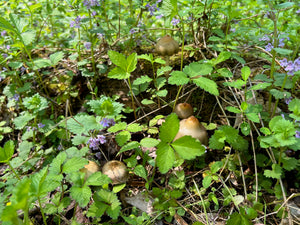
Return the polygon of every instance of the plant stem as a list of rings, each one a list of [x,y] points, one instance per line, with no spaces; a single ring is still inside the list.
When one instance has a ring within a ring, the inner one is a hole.
[[[128,82],[130,90],[131,95],[132,105],[134,113],[135,121],[137,119],[136,112],[136,110],[134,100],[133,94],[132,87],[130,79],[130,76],[128,79]]]
[[[40,196],[36,197],[38,198],[38,201],[39,205],[43,220],[44,224],[45,225],[47,225],[47,223],[43,208],[41,203]]]
[[[21,179],[14,169],[10,163],[11,162],[7,162],[8,165],[19,181],[21,180]]]
[[[93,40],[93,36],[91,32],[89,34],[91,45],[91,50],[92,66],[94,74],[94,77],[98,76],[97,75],[95,63],[94,51]],[[87,11],[89,12],[89,16],[90,30],[92,30],[92,21],[91,21],[92,19],[90,9]],[[96,83],[95,80],[94,83]]]

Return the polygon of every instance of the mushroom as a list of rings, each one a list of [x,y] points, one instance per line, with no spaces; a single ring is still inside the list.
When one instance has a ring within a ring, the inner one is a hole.
[[[89,163],[88,164],[83,167],[85,168],[80,169],[80,171],[85,173],[85,180],[94,173],[98,171],[100,171],[100,169],[97,163],[94,162],[89,160]]]
[[[160,39],[157,43],[155,47],[155,50],[159,55],[166,56],[166,66],[170,65],[169,64],[169,57],[172,55],[177,53],[179,49],[179,45],[170,35],[166,35]]]
[[[208,145],[208,138],[206,130],[204,126],[200,123],[196,117],[192,116],[189,117],[189,118],[181,120],[180,123],[179,131],[178,132],[174,139],[174,141],[182,137],[187,135],[197,139],[204,145]]]
[[[116,160],[113,160],[108,162],[103,166],[102,171],[102,173],[106,175],[112,180],[113,184],[117,184],[124,183],[128,180],[128,172],[127,168],[124,163]]]
[[[180,103],[178,104],[177,104],[174,111],[180,119],[185,119],[193,115],[193,110],[192,106],[188,103]]]

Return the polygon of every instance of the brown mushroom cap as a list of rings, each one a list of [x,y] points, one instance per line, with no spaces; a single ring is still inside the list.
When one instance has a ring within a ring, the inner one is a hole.
[[[180,119],[185,119],[193,115],[193,110],[192,106],[188,103],[180,103],[175,106],[175,110],[174,111]]]
[[[85,173],[85,180],[91,175],[96,172],[99,171],[100,171],[100,169],[97,163],[94,162],[89,160],[89,163],[88,164],[83,167],[85,168],[80,169],[80,171]]]
[[[128,177],[128,173],[127,168],[124,163],[116,160],[113,160],[108,162],[103,166],[102,171],[102,173],[106,175],[112,180],[113,184],[125,183],[127,181]]]
[[[208,136],[205,127],[200,123],[196,117],[192,116],[189,117],[189,118],[181,120],[180,123],[180,127],[178,132],[174,139],[174,141],[178,139],[183,136],[185,136],[187,135],[197,139],[204,145],[208,145]]]
[[[159,54],[163,56],[170,56],[178,52],[179,48],[179,46],[177,42],[170,36],[168,35],[166,35],[160,39],[157,43],[155,49],[155,51]]]

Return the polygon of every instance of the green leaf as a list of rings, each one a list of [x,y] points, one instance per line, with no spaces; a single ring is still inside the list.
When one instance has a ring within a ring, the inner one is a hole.
[[[256,113],[246,113],[246,117],[250,120],[256,123],[259,123],[260,122],[259,115]]]
[[[62,58],[63,60],[64,54],[61,50],[60,52],[56,52],[56,53],[50,55],[50,58],[49,56],[52,66],[56,65]]]
[[[100,172],[96,172],[92,174],[87,178],[87,179],[85,183],[86,185],[99,186],[104,186],[102,185],[109,184],[111,182],[110,178],[106,175],[105,175]]]
[[[108,131],[113,133],[117,132],[121,130],[125,130],[127,126],[126,122],[120,122],[116,124],[108,129]]]
[[[66,161],[66,162],[63,166],[62,171],[67,174],[74,172],[79,171],[79,169],[82,169],[88,162],[88,160],[83,158],[78,157],[74,157],[70,159]]]
[[[245,84],[246,86],[246,82],[240,79],[238,79],[238,80],[230,82],[225,82],[224,83],[223,82],[224,86],[228,86],[233,87],[239,89],[241,89]]]
[[[51,164],[50,163],[49,174],[52,174],[57,175],[61,173],[61,167],[64,161],[66,160],[67,156],[66,152],[60,152],[53,160]]]
[[[127,71],[127,61],[124,55],[115,51],[109,50],[108,53],[108,55],[110,59],[116,66],[120,67],[123,71]],[[122,77],[121,79],[123,79]]]
[[[178,132],[179,128],[179,120],[176,114],[175,113],[171,113],[166,119],[164,123],[163,122],[159,129],[160,131],[159,136],[161,141],[165,142],[169,142],[173,141],[173,140]]]
[[[147,55],[149,54],[141,54],[143,55],[139,55],[138,58],[139,59],[144,59],[150,62],[151,63],[153,63],[153,55],[151,54]]]
[[[280,165],[276,164],[272,164],[272,170],[264,170],[264,175],[267,177],[276,179],[280,179],[280,178],[282,174],[282,167],[281,169]]]
[[[293,51],[293,50],[286,49],[280,48],[272,48],[278,53],[284,55],[288,55],[294,52]]]
[[[276,89],[272,89],[269,91],[275,98],[276,99],[280,99],[287,98],[291,97],[291,93],[289,92],[284,91],[280,91]]]
[[[212,61],[214,66],[217,65],[217,64],[222,62],[230,58],[231,54],[230,52],[224,51],[226,52],[222,52],[218,55],[217,59],[213,60]]]
[[[95,116],[85,115],[76,115],[76,116],[67,120],[67,129],[71,132],[75,134],[84,134],[88,135],[88,132],[93,129],[100,129],[101,127],[99,123],[99,122],[96,121],[96,117]]]
[[[230,219],[226,221],[226,225],[250,225],[252,224],[248,219],[236,212],[234,212],[234,213],[230,215]]]
[[[85,185],[82,187],[72,186],[70,189],[70,194],[73,199],[78,203],[80,207],[86,207],[89,202],[92,195],[91,189],[86,185]]]
[[[52,66],[51,63],[52,62],[48,59],[38,59],[34,61],[34,68],[35,70],[47,67]]]
[[[225,110],[227,110],[234,113],[241,113],[241,110],[235,107],[229,106],[225,108],[227,109]]]
[[[270,84],[272,83],[261,83],[257,84],[251,87],[249,90],[263,90],[272,85]]]
[[[207,175],[207,177],[206,175],[202,181],[202,184],[205,189],[206,189],[210,186],[212,179],[213,178],[209,175]]]
[[[128,143],[122,146],[122,147],[118,153],[119,154],[126,151],[138,148],[140,145],[137,141],[132,141]]]
[[[249,67],[247,66],[246,66],[242,68],[241,71],[241,76],[245,82],[246,81],[247,81],[251,73],[251,71]]]
[[[141,165],[137,165],[134,169],[134,173],[138,176],[139,176],[145,179],[146,181],[147,179],[147,172],[145,168],[143,168],[145,167]]]
[[[26,126],[28,122],[32,120],[35,116],[31,114],[27,111],[23,111],[20,116],[19,116],[13,120],[14,125],[15,123],[15,128],[21,130],[19,129],[23,129]]]
[[[292,113],[291,115],[290,113],[290,117],[298,121],[300,120],[300,99],[296,98],[294,99],[289,103],[288,107],[289,109]]]
[[[34,41],[35,37],[35,32],[31,30],[32,31],[27,31],[21,34],[21,36],[25,45],[29,45],[30,44]]]
[[[5,143],[3,149],[1,146],[0,149],[0,163],[5,163],[9,162],[14,152],[14,150],[15,146],[13,141],[11,140],[10,140]]]
[[[130,132],[126,131],[122,131],[120,132],[116,135],[115,139],[119,146],[123,146],[124,144],[130,140],[131,136]]]
[[[172,85],[176,85],[178,86],[187,84],[189,81],[189,79],[185,73],[180,71],[174,71],[170,73],[170,76],[168,80],[168,83]]]
[[[144,105],[148,105],[156,103],[152,100],[146,99],[144,99],[140,102]]]
[[[204,154],[205,152],[205,147],[198,141],[190,136],[183,136],[172,143],[171,145],[175,150],[183,159],[190,160],[196,158],[196,156],[200,156]]]
[[[23,100],[23,105],[28,109],[33,111],[33,113],[36,113],[41,111],[47,108],[48,106],[48,102],[45,98],[41,96],[37,93],[31,97],[25,97]]]
[[[218,73],[223,77],[225,77],[229,78],[233,77],[233,75],[231,71],[230,71],[226,68],[220,68],[222,69],[218,69],[217,72]]]
[[[194,62],[190,64],[189,65],[184,67],[183,72],[188,75],[188,76],[192,78],[196,76],[203,75],[207,75],[211,73],[213,69],[213,67],[211,65],[203,63]]]
[[[248,136],[250,134],[251,128],[249,123],[244,122],[242,123],[240,128],[242,133],[246,136]]]
[[[5,19],[6,18],[0,17],[0,28],[5,30],[10,31],[14,33],[18,33],[17,32],[13,26],[14,25],[9,24],[11,23]]]
[[[134,71],[136,69],[137,61],[137,53],[132,53],[129,57],[128,55],[127,62],[127,68],[126,72],[130,73]]]
[[[177,0],[164,0],[162,5],[161,10],[163,15],[168,18],[172,18],[176,15],[178,11],[177,6]]]
[[[166,97],[168,93],[169,92],[165,89],[161,90],[160,90],[156,92],[156,95],[160,97]]]
[[[119,200],[118,199],[117,195],[112,192],[102,189],[99,191],[98,191],[94,197],[95,202],[99,203],[100,202],[104,202],[104,203],[109,206],[106,209],[106,213],[113,219],[117,219],[120,213],[121,208],[120,206],[121,204]]]
[[[146,75],[144,76],[142,76],[134,80],[133,85],[141,85],[146,83],[150,83],[153,79]]]
[[[163,174],[167,173],[172,167],[174,163],[175,159],[175,154],[173,149],[168,144],[161,142],[157,147],[156,156],[157,154],[156,161],[156,162],[160,172]]]
[[[223,166],[223,162],[221,161],[218,161],[214,162],[211,166],[210,164],[210,169],[213,174],[217,173]]]
[[[200,77],[196,79],[192,79],[193,83],[194,83],[199,87],[203,89],[213,95],[218,96],[219,96],[219,93],[217,85],[214,81],[204,77]]]
[[[120,67],[115,67],[115,68],[111,70],[108,74],[108,76],[109,78],[122,80],[123,79],[128,79],[130,77],[130,73],[126,72],[125,70]]]
[[[152,138],[145,137],[147,138],[143,138],[140,142],[141,146],[144,147],[149,148],[157,146],[160,142],[159,140]]]
[[[142,126],[136,123],[131,123],[133,124],[129,124],[127,127],[127,130],[130,132],[138,132],[142,131]]]
[[[225,146],[225,142],[226,138],[224,132],[219,130],[216,130],[214,134],[213,134],[209,140],[209,147],[212,149],[216,149],[221,150]]]
[[[87,215],[89,217],[96,217],[101,218],[101,217],[107,209],[110,206],[103,202],[95,202],[88,208]]]

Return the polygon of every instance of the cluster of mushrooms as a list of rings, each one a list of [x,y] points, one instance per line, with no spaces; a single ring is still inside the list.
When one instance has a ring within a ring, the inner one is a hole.
[[[178,132],[174,139],[174,141],[178,139],[183,136],[192,136],[192,137],[197,139],[204,145],[208,145],[208,137],[207,132],[205,128],[198,120],[194,115],[193,117],[193,109],[191,105],[187,103],[181,103],[177,104],[174,111],[180,119],[182,119],[180,122],[180,127]]]
[[[113,184],[117,184],[126,183],[126,182],[128,179],[129,174],[127,168],[123,162],[115,160],[111,160],[113,161],[109,161],[103,166],[102,171],[102,173],[106,175],[111,179]],[[88,164],[84,166],[85,167],[79,171],[86,173],[85,174],[85,178],[86,180],[89,176],[98,171],[100,171],[100,168],[97,163],[94,162],[89,160],[89,162]]]

